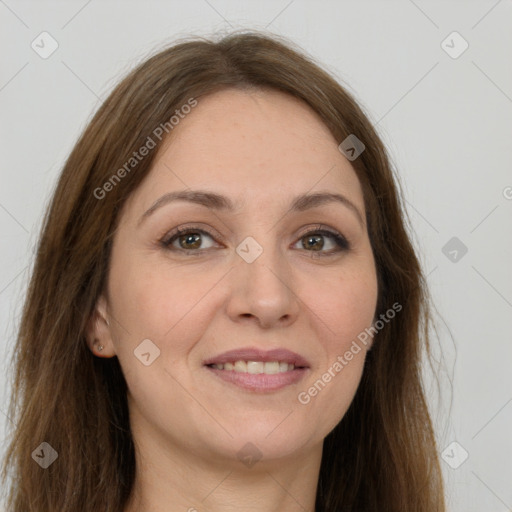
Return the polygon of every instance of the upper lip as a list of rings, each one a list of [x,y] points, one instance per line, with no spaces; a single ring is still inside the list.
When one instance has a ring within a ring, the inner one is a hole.
[[[203,365],[222,364],[229,362],[244,361],[254,361],[269,362],[274,361],[285,362],[289,364],[293,364],[297,367],[309,367],[309,362],[303,357],[296,353],[289,350],[280,348],[271,350],[262,350],[254,348],[242,348],[228,351],[212,357],[205,360]]]

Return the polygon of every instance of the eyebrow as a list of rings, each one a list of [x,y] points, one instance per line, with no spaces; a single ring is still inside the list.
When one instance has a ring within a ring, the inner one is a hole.
[[[213,192],[198,190],[182,190],[172,192],[165,194],[155,201],[151,207],[143,213],[138,222],[138,226],[155,211],[163,206],[176,201],[185,201],[204,206],[210,209],[232,212],[239,208],[227,197]],[[341,194],[324,192],[301,194],[293,199],[289,211],[294,212],[299,212],[331,203],[335,202],[343,205],[355,214],[360,224],[364,227],[364,220],[359,210],[354,203],[345,196]]]

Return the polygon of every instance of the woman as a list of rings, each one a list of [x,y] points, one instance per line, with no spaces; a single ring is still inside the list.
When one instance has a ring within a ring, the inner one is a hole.
[[[145,61],[116,87],[92,120],[67,160],[45,219],[16,347],[16,375],[11,413],[19,412],[4,467],[4,479],[11,474],[9,510],[17,512],[72,511],[287,510],[330,511],[444,511],[443,489],[434,436],[420,378],[422,349],[428,348],[428,302],[424,278],[408,236],[393,175],[384,146],[359,106],[333,78],[285,41],[255,33],[230,35],[217,42],[199,39],[180,42]]]

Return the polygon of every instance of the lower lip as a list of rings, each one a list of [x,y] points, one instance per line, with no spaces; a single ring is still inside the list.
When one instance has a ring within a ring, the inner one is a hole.
[[[252,374],[233,371],[235,370],[220,370],[207,366],[206,368],[223,380],[237,386],[251,391],[260,392],[267,392],[276,391],[296,383],[302,379],[307,371],[307,368],[297,368],[290,371],[274,374]]]

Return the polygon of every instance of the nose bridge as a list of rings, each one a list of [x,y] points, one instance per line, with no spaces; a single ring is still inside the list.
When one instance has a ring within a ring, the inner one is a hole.
[[[256,317],[262,324],[269,325],[284,318],[291,320],[297,313],[298,309],[297,298],[293,290],[291,269],[285,257],[281,252],[279,246],[271,232],[258,234],[254,237],[248,237],[239,244],[236,250],[240,260],[233,275],[234,282],[230,304],[230,314],[237,317],[244,316]]]

